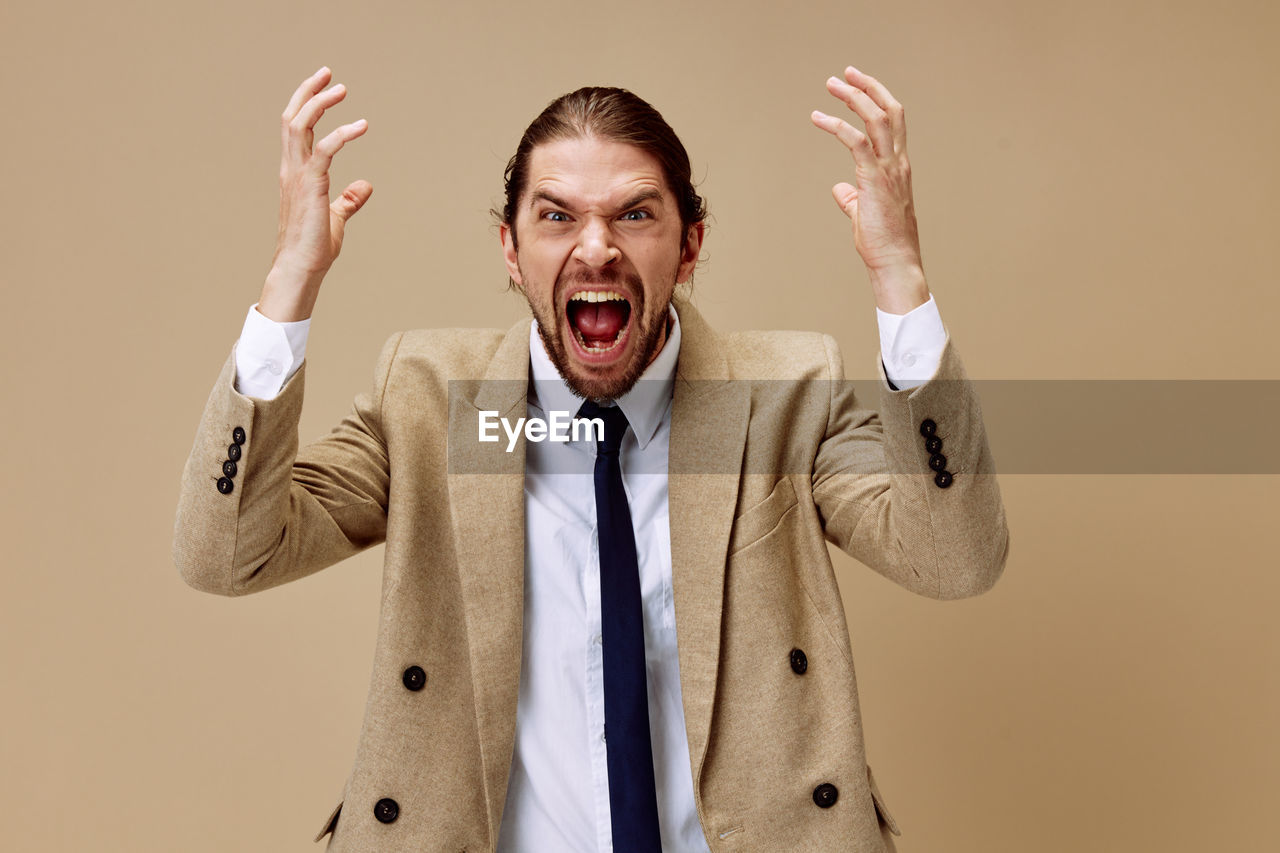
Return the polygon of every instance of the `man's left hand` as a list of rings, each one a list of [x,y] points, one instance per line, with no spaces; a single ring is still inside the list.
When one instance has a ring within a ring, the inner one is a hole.
[[[844,80],[834,77],[827,79],[827,90],[846,104],[863,120],[867,133],[858,130],[844,120],[815,110],[810,117],[816,126],[836,136],[851,152],[855,163],[855,184],[840,181],[831,190],[836,202],[852,222],[855,247],[867,268],[878,306],[888,313],[904,314],[928,300],[929,292],[924,278],[907,154],[904,108],[878,80],[850,66],[845,69]]]

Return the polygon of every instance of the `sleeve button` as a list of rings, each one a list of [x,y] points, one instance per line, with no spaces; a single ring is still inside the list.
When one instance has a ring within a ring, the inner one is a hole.
[[[929,437],[933,436],[936,432],[937,426],[934,420],[927,418],[922,421],[920,428],[920,432],[922,436]]]
[[[229,460],[234,462],[239,461],[242,455],[241,445],[233,443],[234,444],[229,445],[227,455]]]
[[[238,426],[233,429],[232,433],[233,441],[238,445],[244,444],[247,438],[245,430],[242,427]]]
[[[224,495],[229,494],[233,491],[234,487],[233,481],[227,477],[218,478],[217,485],[218,491]]]
[[[941,488],[947,488],[952,484],[953,478],[952,474],[949,472],[945,470],[938,472],[934,479],[936,485]]]

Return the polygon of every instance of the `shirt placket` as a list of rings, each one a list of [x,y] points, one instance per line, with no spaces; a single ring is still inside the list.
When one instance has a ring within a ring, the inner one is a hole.
[[[593,796],[595,807],[598,850],[602,853],[612,853],[612,837],[606,742],[605,735],[602,628],[600,600],[599,541],[593,512],[591,544],[584,570],[583,583],[587,629],[585,640],[587,644],[586,656],[585,689],[588,746],[592,770]]]

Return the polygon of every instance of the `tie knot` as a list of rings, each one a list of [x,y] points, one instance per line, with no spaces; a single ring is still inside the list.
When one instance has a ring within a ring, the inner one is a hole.
[[[598,452],[604,453],[617,454],[628,426],[628,422],[620,407],[602,407],[592,401],[588,400],[583,403],[577,415],[582,418],[593,419],[599,418],[604,423],[604,439],[598,443]]]

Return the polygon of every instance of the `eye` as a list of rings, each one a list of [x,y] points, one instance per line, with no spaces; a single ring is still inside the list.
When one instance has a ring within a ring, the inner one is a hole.
[[[542,216],[543,219],[554,222],[568,222],[569,220],[568,215],[561,211],[553,211],[546,211]]]
[[[619,218],[629,221],[640,221],[652,218],[652,217],[649,211],[641,209],[628,211]]]

